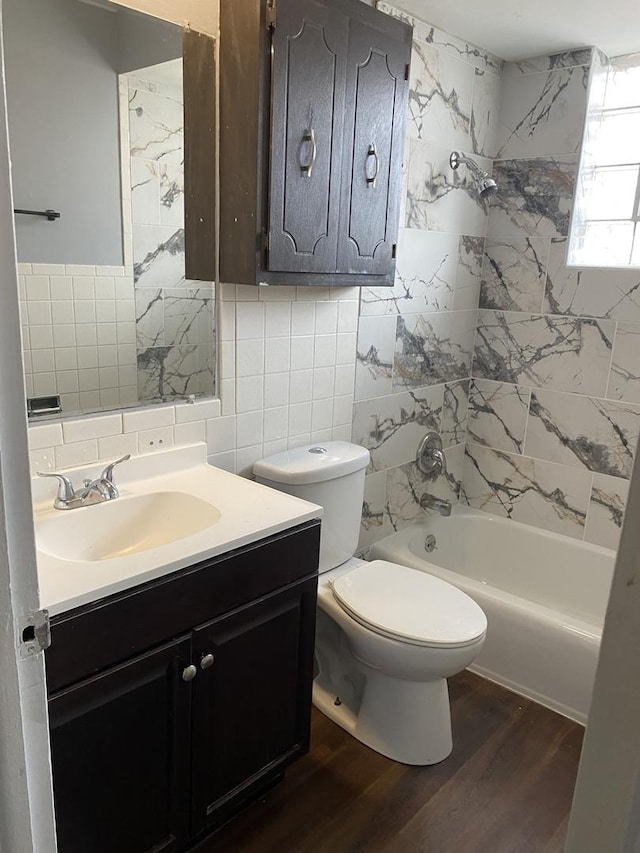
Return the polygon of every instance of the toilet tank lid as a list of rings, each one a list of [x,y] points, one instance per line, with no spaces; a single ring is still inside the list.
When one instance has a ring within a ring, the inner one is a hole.
[[[341,441],[331,441],[308,445],[278,453],[254,463],[254,474],[257,478],[290,485],[315,483],[325,481],[346,475],[365,468],[369,464],[370,454],[368,450],[352,443]]]

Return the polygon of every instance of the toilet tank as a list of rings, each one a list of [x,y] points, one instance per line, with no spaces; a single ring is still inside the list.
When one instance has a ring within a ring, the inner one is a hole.
[[[278,453],[254,464],[254,474],[257,481],[271,487],[288,493],[322,506],[324,510],[321,531],[319,572],[325,572],[343,563],[353,556],[358,544],[365,480],[365,471],[370,459],[369,450],[344,441],[333,441],[315,445],[309,445]]]

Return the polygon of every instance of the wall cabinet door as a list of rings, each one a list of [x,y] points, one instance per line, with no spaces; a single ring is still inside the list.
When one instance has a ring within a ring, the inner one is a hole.
[[[322,0],[277,0],[277,23],[273,36],[273,57],[270,186],[270,236],[268,262],[270,271],[286,271],[324,272],[335,270],[338,237],[345,71],[348,25],[347,18]]]
[[[346,80],[346,90],[340,235],[338,251],[338,271],[348,273],[385,273],[394,263],[398,224],[404,140],[404,116],[408,71],[407,41],[396,39],[368,21],[352,19],[350,27]]]
[[[400,205],[401,165],[408,86],[405,70],[411,58],[411,27],[359,0],[220,0],[220,280],[245,284],[306,285],[393,285],[395,266],[394,250]]]
[[[316,584],[314,578],[205,625],[194,632],[194,662],[205,664],[194,684],[193,736],[194,740],[193,790],[194,830],[199,831],[227,819],[229,802],[237,801],[244,789],[249,789],[308,749],[311,696]]]
[[[188,836],[188,813],[190,746],[190,707],[191,685],[181,679],[182,670],[190,663],[190,639],[182,638],[79,683],[51,697],[49,703],[54,790],[59,853],[171,853],[182,849]]]
[[[276,25],[273,34],[272,111],[271,131],[269,269],[273,271],[386,275],[393,269],[398,226],[409,54],[406,38],[389,34],[389,17],[366,10],[366,17],[342,15],[336,0],[278,0]]]

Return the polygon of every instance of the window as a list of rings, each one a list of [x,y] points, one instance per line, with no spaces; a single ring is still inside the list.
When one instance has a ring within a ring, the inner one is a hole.
[[[589,103],[572,223],[567,264],[576,266],[621,267],[640,266],[640,53],[616,58],[594,70],[590,84]]]

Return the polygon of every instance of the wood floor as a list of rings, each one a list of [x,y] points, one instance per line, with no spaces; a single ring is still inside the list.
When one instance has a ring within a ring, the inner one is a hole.
[[[285,780],[221,831],[198,853],[369,853],[562,853],[584,729],[576,724],[466,671],[450,681],[454,739],[454,753],[444,763],[426,768],[412,768],[389,761],[356,741],[314,709],[311,752],[288,770]]]

